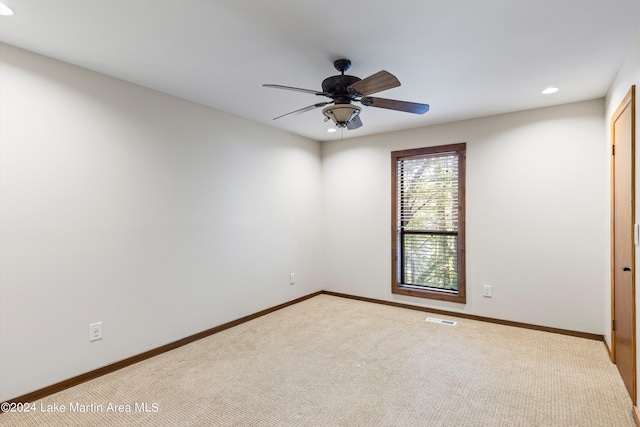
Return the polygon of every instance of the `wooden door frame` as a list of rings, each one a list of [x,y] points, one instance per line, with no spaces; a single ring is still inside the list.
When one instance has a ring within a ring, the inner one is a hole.
[[[615,331],[613,327],[613,322],[615,318],[615,238],[614,228],[615,218],[614,214],[615,210],[615,160],[614,156],[615,128],[615,122],[627,107],[631,107],[631,125],[632,129],[631,142],[631,214],[632,224],[630,224],[630,232],[635,233],[634,227],[635,219],[635,127],[636,121],[635,102],[635,85],[633,85],[627,93],[614,113],[610,120],[611,188],[610,198],[611,202],[610,210],[611,220],[610,224],[611,258],[611,322],[609,326],[611,333],[611,343],[610,354],[611,360],[614,364],[616,359]],[[636,364],[636,318],[635,295],[635,266],[636,262],[635,253],[635,241],[631,248],[632,268],[631,274],[632,314],[632,357],[633,387],[632,400],[635,407],[637,403]]]

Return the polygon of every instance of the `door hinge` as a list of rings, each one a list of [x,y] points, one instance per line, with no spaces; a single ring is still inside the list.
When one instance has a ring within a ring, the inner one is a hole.
[[[611,328],[612,331],[615,331],[615,321],[616,320],[612,319]]]
[[[615,155],[615,145],[612,145],[612,155]]]

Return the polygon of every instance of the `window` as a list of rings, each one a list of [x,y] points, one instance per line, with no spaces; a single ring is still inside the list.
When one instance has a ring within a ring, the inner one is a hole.
[[[392,152],[392,293],[457,302],[466,303],[465,284],[465,212],[464,208],[465,192],[465,163],[466,143]]]

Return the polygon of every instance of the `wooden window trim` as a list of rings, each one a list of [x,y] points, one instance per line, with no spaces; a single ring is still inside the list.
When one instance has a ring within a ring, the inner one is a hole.
[[[466,164],[466,143],[447,145],[396,151],[391,152],[391,172],[392,192],[391,197],[392,217],[391,222],[392,244],[392,293],[402,295],[466,304],[466,296],[465,222]],[[448,152],[456,152],[458,156],[458,250],[458,293],[425,289],[400,283],[400,251],[397,224],[397,163],[399,159],[413,157],[426,156]]]

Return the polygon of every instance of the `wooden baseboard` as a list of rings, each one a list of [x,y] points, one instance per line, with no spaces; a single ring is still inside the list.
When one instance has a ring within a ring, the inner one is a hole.
[[[88,381],[113,372],[142,361],[204,338],[246,322],[279,310],[316,296],[323,292],[319,291],[302,297],[232,321],[198,333],[123,360],[77,376],[6,401],[12,403],[29,403]]]
[[[640,411],[639,411],[637,406],[634,405],[633,408],[633,414],[634,420],[637,426],[640,427]]]
[[[537,330],[590,339],[604,341],[607,346],[604,336],[587,333],[535,325],[454,312],[446,310],[434,309],[395,302],[375,299],[328,291],[319,291],[302,297],[261,311],[187,337],[134,356],[40,389],[9,400],[6,402],[29,403],[88,381],[113,372],[209,336],[257,318],[322,294],[397,307],[438,314],[447,315],[492,323]],[[640,414],[634,405],[634,416],[639,427],[640,427]]]
[[[395,302],[351,295],[328,291],[322,291],[323,294],[358,300],[362,301],[409,309],[431,313],[458,317],[472,320],[476,320],[485,322],[536,330],[589,339],[599,341],[604,341],[604,336],[596,334],[589,333],[542,326],[493,318],[473,315],[446,310],[436,309]]]

